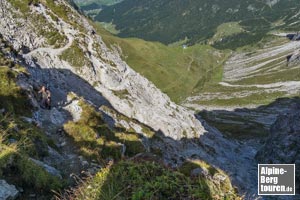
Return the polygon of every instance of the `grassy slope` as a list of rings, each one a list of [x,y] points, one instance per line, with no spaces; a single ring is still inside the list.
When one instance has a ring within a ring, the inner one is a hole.
[[[222,80],[223,74],[223,65],[229,55],[229,51],[218,51],[207,45],[195,45],[184,49],[179,46],[167,46],[157,42],[149,42],[134,38],[126,39],[116,37],[106,32],[98,25],[98,32],[103,36],[104,41],[108,44],[117,44],[122,48],[124,57],[128,64],[155,84],[159,88],[177,102],[184,100],[188,96],[196,95],[200,92],[211,92],[215,93],[220,92],[229,96],[234,92],[240,92],[244,90],[240,88],[235,89],[221,86],[217,84]],[[250,95],[243,98],[238,98],[206,100],[201,100],[196,103],[203,105],[240,106],[251,104],[266,104],[285,94],[281,92],[267,94],[263,93]],[[224,36],[228,36],[244,30],[236,23],[228,23],[220,26],[213,40],[216,41]],[[241,52],[254,51],[262,47],[259,47],[268,39],[264,39],[255,45],[245,46],[241,49],[236,50]],[[250,83],[255,84],[259,77],[250,79]],[[192,61],[192,68],[188,69]],[[230,27],[234,27],[234,30],[229,30]]]
[[[92,200],[101,199],[105,200],[116,199],[181,199],[185,198],[190,199],[214,199],[218,198],[229,199],[240,199],[235,189],[231,184],[230,179],[224,172],[202,161],[188,161],[178,170],[168,168],[163,165],[160,157],[160,153],[152,154],[144,154],[145,158],[131,157],[145,151],[138,134],[129,130],[125,131],[124,128],[119,127],[114,130],[109,129],[104,123],[101,114],[97,113],[93,108],[85,103],[81,100],[80,105],[83,109],[80,120],[76,122],[69,121],[64,127],[67,134],[74,139],[76,145],[80,147],[81,154],[87,158],[99,161],[105,166],[95,176],[91,177],[82,183],[79,187],[72,189],[71,196],[67,195],[63,199]],[[200,175],[191,177],[191,171],[200,167],[208,171],[208,177]],[[125,157],[121,159],[119,142],[126,145],[126,150]],[[218,183],[216,176],[225,176],[225,180]],[[114,159],[107,166],[106,164],[107,159]],[[118,118],[125,120],[131,120],[119,115]]]
[[[141,74],[151,81],[164,92],[174,101],[179,102],[183,100],[194,92],[201,90],[205,84],[221,80],[222,76],[222,64],[226,59],[228,54],[226,50],[222,53],[209,46],[203,45],[195,45],[184,49],[180,46],[167,46],[158,42],[149,42],[135,38],[122,39],[112,35],[103,29],[99,24],[95,24],[97,31],[108,45],[116,45],[122,48],[122,55],[125,60],[133,69]]]
[[[238,197],[227,176],[225,175],[226,179],[224,182],[219,183],[201,175],[192,177],[190,177],[190,172],[196,168],[203,167],[198,163],[204,163],[202,162],[186,163],[182,172],[178,170],[171,170],[156,163],[150,160],[147,161],[139,159],[132,161],[122,161],[114,164],[110,164],[97,173],[95,177],[89,180],[76,190],[73,198],[77,200],[90,200],[101,199],[105,200],[116,199],[204,199],[208,200],[215,199],[242,199]],[[218,175],[224,175],[224,173],[208,165],[208,176],[212,178]],[[184,174],[185,171],[188,175]]]

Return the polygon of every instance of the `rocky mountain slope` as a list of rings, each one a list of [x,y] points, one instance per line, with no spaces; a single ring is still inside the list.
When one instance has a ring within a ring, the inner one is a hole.
[[[156,183],[163,182],[158,178],[167,177],[171,179],[180,180],[181,175],[170,175],[167,166],[173,169],[180,168],[183,173],[199,177],[200,183],[187,179],[189,185],[182,188],[184,194],[191,198],[195,195],[199,198],[208,195],[208,200],[219,197],[238,198],[231,182],[246,199],[256,199],[256,173],[257,163],[255,157],[260,145],[258,140],[239,141],[225,137],[220,131],[207,124],[202,118],[187,108],[175,104],[171,100],[149,81],[131,68],[121,57],[122,50],[116,45],[108,46],[98,34],[94,24],[81,15],[65,1],[36,1],[2,0],[0,12],[2,18],[0,22],[0,31],[3,44],[1,50],[6,58],[16,65],[24,66],[27,72],[20,72],[16,80],[30,100],[32,116],[26,116],[27,123],[36,125],[40,128],[41,134],[52,141],[52,149],[49,141],[44,143],[45,155],[34,156],[26,154],[34,164],[51,171],[57,170],[61,172],[61,178],[66,179],[71,174],[79,175],[81,170],[86,170],[96,177],[92,178],[75,192],[80,200],[80,194],[88,196],[90,189],[95,190],[102,187],[106,182],[104,177],[108,176],[113,184],[117,181],[123,169],[139,169],[145,167],[151,171],[156,171],[150,177],[157,176]],[[36,92],[43,85],[47,85],[51,89],[53,109],[49,110],[40,109]],[[203,181],[209,185],[202,194],[188,189],[193,185],[203,185]],[[135,165],[134,160],[138,163],[147,159],[166,166],[162,168],[151,165]],[[125,189],[118,185],[118,190],[112,196],[130,191],[126,195],[140,195],[132,192],[134,187]],[[111,163],[105,167],[108,161],[113,159],[117,161],[125,157],[132,161],[115,165],[111,168]],[[279,52],[287,54],[291,52],[292,47],[285,50]],[[174,191],[164,185],[165,191]],[[245,76],[244,70],[240,70],[241,77]],[[8,180],[13,183],[17,184],[16,180]],[[145,184],[148,188],[154,183]],[[17,71],[13,65],[10,70]],[[266,59],[258,56],[254,59]],[[38,142],[33,142],[33,146],[37,146]],[[92,195],[91,199],[100,198]],[[277,116],[271,115],[274,121]],[[128,184],[124,178],[122,183]],[[6,168],[6,163],[0,167]],[[137,178],[137,185],[141,185]],[[146,174],[142,172],[138,176]],[[246,59],[243,63],[248,64]],[[229,65],[226,70],[230,71]],[[21,112],[18,116],[23,117]],[[155,155],[160,158],[154,159]],[[0,156],[0,165],[2,160]],[[97,173],[100,167],[101,171]]]
[[[227,17],[223,18],[213,36],[207,41],[218,48],[229,48],[243,46],[232,52],[229,58],[224,64],[221,78],[215,74],[212,76],[217,78],[203,85],[200,92],[194,92],[183,104],[188,107],[195,109],[209,124],[216,127],[229,137],[234,138],[244,139],[245,145],[249,145],[255,150],[259,149],[261,138],[266,136],[273,132],[271,128],[274,123],[279,120],[278,116],[294,112],[294,108],[299,104],[297,97],[299,93],[299,41],[297,32],[298,14],[299,9],[296,4],[277,1],[270,1],[254,2],[250,5],[262,4],[260,9],[250,11],[256,13],[254,21],[259,22],[262,18],[267,19],[263,26],[261,23],[253,24],[250,17],[244,21],[244,16],[240,16],[241,22],[237,23],[230,22],[225,24]],[[155,17],[159,16],[159,10],[168,10],[162,6],[157,8],[153,7],[143,10],[143,5],[149,2],[138,1],[131,4],[134,10],[139,4],[139,12],[127,13],[123,15],[118,12],[114,14],[115,20],[124,20],[132,23],[135,19],[131,16],[136,16],[145,13],[152,9],[156,10]],[[119,8],[125,10],[130,3],[129,2],[113,6],[113,8]],[[264,154],[259,161],[270,162],[270,154]],[[291,142],[281,145],[278,150],[292,148]],[[245,29],[252,33],[251,37],[245,37]],[[237,12],[243,10],[243,6],[249,5],[246,1],[244,5],[240,7]],[[289,159],[297,159],[297,152],[295,155],[291,155]],[[148,15],[150,21],[158,18]],[[251,10],[251,6],[248,6],[248,11],[244,10],[244,14]],[[267,138],[266,141],[271,144],[272,138]],[[143,27],[141,32],[145,31],[145,26],[136,26],[140,28]],[[284,9],[290,6],[294,9]],[[292,32],[285,32],[282,30],[288,30]],[[270,7],[272,11],[267,11]],[[268,12],[268,16],[263,16]],[[135,26],[133,22],[130,26]],[[277,10],[276,15],[273,11]],[[177,31],[179,34],[183,31]],[[185,19],[184,15],[181,19]],[[246,44],[252,45],[242,46]],[[294,120],[294,124],[298,123]],[[264,148],[268,148],[268,144]],[[189,28],[194,27],[190,25]]]
[[[40,126],[54,141],[60,152],[50,149],[46,151],[49,156],[36,157],[44,161],[33,161],[37,164],[45,167],[53,165],[63,171],[61,161],[65,162],[64,166],[71,166],[62,174],[77,173],[75,166],[93,166],[93,162],[87,162],[77,154],[82,152],[87,158],[97,156],[97,148],[103,149],[116,157],[127,154],[131,151],[133,155],[142,151],[132,150],[133,141],[127,144],[125,139],[120,140],[120,134],[112,132],[98,124],[106,122],[110,127],[126,131],[125,138],[130,136],[136,138],[137,144],[141,142],[147,151],[158,152],[164,162],[171,166],[179,166],[188,161],[203,160],[228,174],[241,193],[246,193],[248,197],[254,195],[255,179],[252,175],[255,171],[254,162],[255,149],[237,142],[228,140],[217,130],[207,125],[203,120],[195,117],[192,111],[172,103],[168,97],[160,92],[153,84],[130,68],[120,57],[117,49],[109,49],[86,19],[80,15],[65,1],[49,1],[33,4],[23,1],[11,0],[9,1],[1,1],[1,16],[0,29],[2,40],[11,47],[11,51],[5,51],[5,56],[13,60],[13,62],[25,66],[28,71],[28,75],[20,76],[18,80],[20,87],[29,92],[32,104],[35,108],[34,115],[26,120]],[[49,111],[40,109],[33,94],[34,88],[38,88],[43,84],[47,84],[51,88],[53,99],[53,108]],[[95,111],[84,112],[87,108],[72,96],[81,98],[103,115],[103,119],[99,119],[98,114],[91,114]],[[111,144],[110,149],[103,148],[103,137],[113,140],[105,145]],[[65,135],[70,135],[74,138],[75,146],[81,145],[80,149],[76,149]],[[93,121],[88,122],[89,128],[85,127],[86,123],[82,113]],[[222,175],[218,181],[229,179]],[[138,133],[139,137],[131,134]]]
[[[188,133],[187,137],[199,137],[204,131],[204,129],[198,120],[196,120],[192,113],[183,108],[172,103],[167,96],[163,94],[152,84],[144,78],[135,72],[121,60],[117,53],[112,51],[107,48],[98,35],[92,35],[93,27],[77,13],[71,13],[71,20],[76,20],[78,28],[76,30],[70,23],[76,23],[73,21],[64,21],[52,11],[47,9],[41,5],[37,7],[33,6],[31,17],[36,17],[41,20],[48,29],[52,31],[56,30],[63,41],[57,49],[45,44],[47,39],[42,36],[38,35],[39,27],[34,28],[31,24],[26,22],[23,17],[15,18],[11,12],[4,12],[5,17],[1,22],[1,32],[5,40],[10,41],[12,46],[19,52],[22,48],[28,49],[23,54],[26,63],[32,67],[29,70],[37,67],[46,68],[49,74],[36,76],[42,81],[47,81],[51,88],[51,83],[57,84],[55,80],[49,79],[56,76],[51,74],[52,69],[67,69],[81,77],[96,89],[115,109],[124,114],[154,128],[156,131],[161,130],[165,135],[176,139],[180,139],[184,131]],[[68,55],[73,53],[66,50],[71,47],[78,48],[78,55]],[[100,105],[103,100],[99,99],[96,105]],[[74,9],[69,6],[64,9]],[[45,79],[44,76],[48,76],[49,80]],[[79,56],[72,59],[71,56]],[[72,64],[77,66],[71,66]]]

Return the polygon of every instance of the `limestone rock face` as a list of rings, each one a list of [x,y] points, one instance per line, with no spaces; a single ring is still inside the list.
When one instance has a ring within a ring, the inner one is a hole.
[[[300,179],[300,171],[299,167],[300,163],[300,153],[299,149],[300,143],[300,107],[295,108],[293,113],[290,113],[283,115],[278,116],[277,120],[273,125],[271,129],[271,134],[266,140],[264,146],[260,149],[256,155],[256,159],[261,163],[288,164],[296,164],[296,183],[299,183]],[[299,192],[299,186],[296,185]]]
[[[56,1],[56,3],[67,7],[73,12],[68,14],[74,17],[80,26],[85,28],[83,30],[76,28],[64,19],[59,18],[55,22],[51,17],[54,13],[43,5],[35,6],[30,7],[33,16],[40,17],[45,19],[45,26],[50,27],[67,38],[66,44],[57,48],[47,44],[47,38],[42,35],[38,34],[38,30],[34,29],[29,18],[17,18],[13,15],[20,15],[19,11],[15,10],[6,0],[3,4],[5,8],[1,14],[4,16],[1,20],[0,25],[0,32],[5,40],[9,42],[17,51],[21,52],[26,49],[21,55],[29,66],[29,70],[33,76],[38,73],[38,68],[41,68],[39,75],[35,77],[35,81],[46,82],[50,84],[59,82],[64,83],[68,77],[64,79],[55,80],[59,69],[69,71],[86,81],[95,88],[114,109],[128,117],[135,119],[153,128],[154,130],[163,132],[167,136],[177,140],[181,139],[182,137],[197,138],[206,131],[201,124],[194,116],[194,114],[186,109],[171,102],[168,96],[164,94],[150,82],[139,74],[132,70],[120,57],[119,52],[115,49],[110,49],[105,45],[100,36],[93,34],[93,27],[69,5],[63,1]],[[84,52],[84,57],[90,62],[78,68],[72,65],[72,63],[63,60],[61,55],[67,50],[73,47],[79,43],[77,47]],[[73,83],[75,88],[77,83]]]
[[[19,194],[19,192],[14,185],[12,185],[8,184],[5,180],[0,180],[0,199],[3,200],[12,200],[16,199]]]

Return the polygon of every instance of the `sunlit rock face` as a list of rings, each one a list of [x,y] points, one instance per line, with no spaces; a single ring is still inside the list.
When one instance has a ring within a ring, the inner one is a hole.
[[[100,92],[113,108],[131,118],[133,118],[153,128],[154,130],[163,132],[163,134],[177,140],[183,137],[193,138],[197,138],[205,132],[205,130],[199,121],[194,117],[193,113],[182,107],[171,102],[168,96],[164,94],[150,82],[139,74],[132,70],[120,57],[116,49],[110,49],[105,45],[100,36],[93,34],[93,27],[89,25],[88,21],[77,13],[71,6],[62,1],[57,1],[57,3],[70,9],[70,13],[68,13],[69,20],[58,18],[55,22],[50,15],[57,15],[42,4],[30,6],[31,11],[31,16],[41,17],[45,20],[43,25],[52,29],[60,33],[65,38],[65,42],[60,45],[56,48],[48,44],[46,36],[39,34],[38,28],[34,29],[31,18],[17,18],[12,15],[17,14],[21,15],[21,13],[13,9],[11,5],[5,1],[4,5],[7,9],[4,14],[4,18],[0,21],[0,31],[4,38],[18,51],[26,50],[22,55],[28,65],[34,68],[38,66],[42,68],[53,69],[66,69],[71,71],[91,84],[96,90]],[[88,61],[79,67],[67,61],[62,58],[65,52],[74,47],[73,45],[79,45],[77,46],[83,53],[82,57]],[[76,19],[79,25],[79,28],[71,26],[72,19]],[[55,80],[47,80],[54,84]],[[38,78],[46,76],[41,74]],[[50,78],[55,79],[55,75]],[[8,12],[9,8],[12,11]]]

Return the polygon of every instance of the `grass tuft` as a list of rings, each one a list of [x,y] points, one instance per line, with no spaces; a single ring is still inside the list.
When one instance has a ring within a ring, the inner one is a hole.
[[[96,176],[92,178],[76,190],[73,199],[82,200],[88,200],[101,199],[105,200],[118,199],[209,199],[221,199],[241,199],[232,188],[230,182],[226,181],[220,185],[216,185],[213,180],[206,179],[202,176],[191,178],[178,171],[166,168],[157,163],[141,160],[137,162],[131,161],[123,161],[113,164],[111,163],[96,174]],[[215,192],[219,192],[216,195]]]

